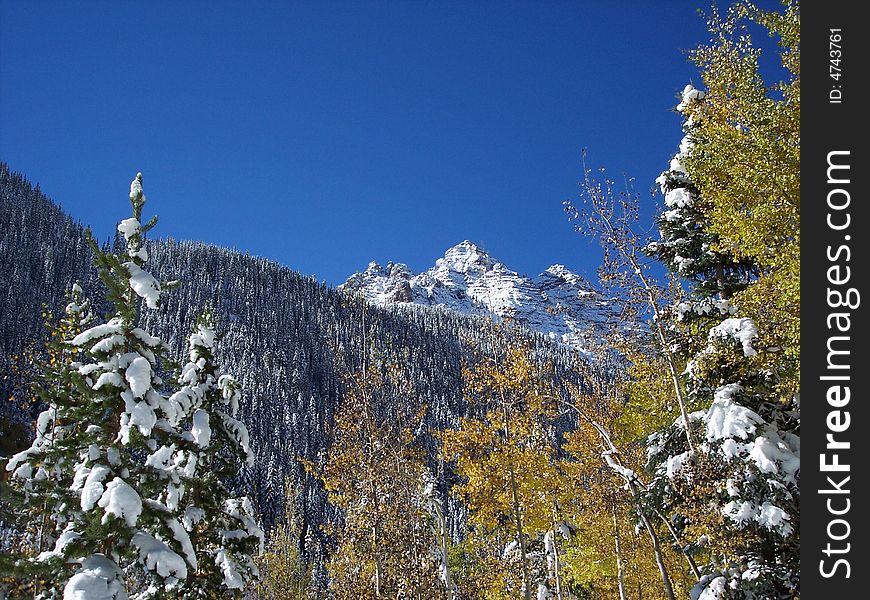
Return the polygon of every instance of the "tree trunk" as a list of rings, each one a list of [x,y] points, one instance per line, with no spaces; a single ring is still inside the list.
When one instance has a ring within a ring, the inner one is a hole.
[[[560,558],[555,529],[553,535],[554,563],[554,575],[556,590],[556,600],[563,600],[560,569]]]
[[[530,575],[525,537],[523,532],[522,519],[514,468],[511,463],[509,470],[513,512],[514,512],[515,523],[521,554],[523,573],[523,588],[524,600],[531,600]],[[507,406],[504,397],[502,396],[503,421],[506,442],[510,441],[510,435]]]
[[[439,540],[441,548],[441,567],[443,574],[447,600],[455,600],[456,596],[449,569],[448,559],[449,541],[449,533],[445,515],[438,501],[433,501],[433,504],[438,522],[439,532]]]
[[[372,526],[372,539],[373,551],[375,558],[375,566],[374,587],[375,597],[381,597],[382,572],[382,568],[378,546],[377,526]]]
[[[659,569],[666,595],[669,600],[676,600],[673,589],[662,554],[658,536],[647,517],[639,512],[643,524],[651,540],[657,565]],[[589,417],[585,413],[575,406],[574,408],[582,418],[586,419],[599,433],[605,450],[604,457],[612,460],[615,464],[620,463],[619,454],[608,433],[604,427]],[[634,499],[639,495],[638,488],[638,480],[627,475],[624,471],[617,471],[625,480],[629,491]]]
[[[621,239],[609,216],[599,213],[602,218],[602,224],[607,228],[610,239],[634,271],[646,297],[646,301],[653,312],[653,324],[659,343],[661,352],[666,360],[669,374],[684,424],[686,437],[689,449],[693,456],[695,453],[695,445],[688,418],[687,404],[676,367],[676,362],[665,334],[655,292],[654,287],[646,277],[636,255],[637,251],[634,242],[626,242]]]
[[[673,589],[662,554],[658,537],[652,525],[649,520],[645,515],[641,515],[642,522],[649,535],[651,540],[656,561],[661,576],[664,589],[666,595],[669,600],[676,600]]]
[[[685,558],[697,580],[701,580],[701,573],[697,565],[692,556],[691,556],[682,550],[683,545],[676,531],[671,524],[660,511],[656,509],[656,514],[667,527],[676,545],[681,548],[681,552]]]
[[[622,559],[621,542],[619,526],[615,507],[612,507],[612,513],[614,529],[615,550],[618,574],[618,582],[619,596],[620,600],[627,600],[625,586],[624,567]]]
[[[522,522],[516,482],[513,466],[511,466],[509,470],[515,524],[520,548],[523,572],[524,600],[531,600],[530,579],[530,575],[525,537],[523,531]]]

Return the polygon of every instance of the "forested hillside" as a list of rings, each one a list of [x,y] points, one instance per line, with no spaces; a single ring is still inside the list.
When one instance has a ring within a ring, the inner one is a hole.
[[[344,387],[339,371],[360,366],[365,344],[383,354],[386,360],[401,366],[404,378],[413,383],[413,393],[406,396],[412,410],[426,406],[418,426],[432,463],[437,455],[428,428],[441,429],[455,425],[466,410],[460,368],[473,350],[493,355],[504,351],[507,343],[487,319],[414,306],[377,308],[268,260],[196,242],[150,241],[147,246],[152,271],[163,280],[179,280],[178,287],[166,293],[158,310],[143,312],[142,326],[166,340],[180,358],[190,328],[203,308],[214,309],[219,336],[218,357],[228,372],[235,374],[243,387],[241,418],[250,429],[256,461],[243,475],[242,487],[255,491],[261,517],[268,528],[283,511],[286,478],[301,487],[297,500],[311,539],[307,547],[318,557],[327,541],[318,526],[331,519],[322,484],[306,474],[300,459],[323,461],[329,442],[328,430]],[[96,299],[102,292],[83,226],[76,223],[28,181],[4,164],[0,166],[0,248],[4,249],[0,277],[6,284],[0,310],[0,339],[3,343],[3,419],[24,423],[28,430],[37,410],[29,390],[31,375],[30,359],[40,354],[48,333],[43,316],[45,306],[56,320],[65,303],[65,293],[76,280]],[[567,369],[572,353],[539,339],[540,351]],[[439,493],[447,500],[447,482],[438,484]]]

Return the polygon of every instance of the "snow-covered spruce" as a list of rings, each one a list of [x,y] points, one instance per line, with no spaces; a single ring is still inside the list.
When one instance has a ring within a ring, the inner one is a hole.
[[[38,526],[30,558],[18,562],[21,577],[40,572],[47,583],[42,596],[67,599],[181,597],[194,597],[208,581],[193,583],[199,559],[189,530],[210,516],[183,503],[185,488],[199,488],[196,466],[209,437],[195,403],[178,394],[165,395],[159,373],[165,363],[167,348],[162,341],[138,327],[140,299],[150,308],[158,307],[163,286],[145,270],[144,235],[157,220],[141,226],[141,211],[145,201],[139,173],[131,184],[130,199],[134,215],[118,226],[126,242],[126,252],[120,256],[101,251],[91,237],[90,244],[115,313],[104,323],[92,324],[79,288],[74,288],[63,337],[55,342],[55,359],[43,369],[48,386],[39,394],[49,408],[38,418],[38,436],[31,447],[13,457],[4,467],[11,473],[14,487],[36,514],[28,515]],[[259,534],[249,502],[230,499],[221,511],[225,544],[211,561],[224,573],[224,589],[238,590],[247,583],[250,558],[236,550],[240,541]],[[211,383],[227,413],[215,411],[215,426],[227,428],[228,436],[247,447],[247,431],[232,415],[239,399],[230,379]],[[195,427],[183,430],[189,420]]]
[[[683,421],[679,418],[667,429],[651,436],[648,442],[649,469],[655,474],[646,493],[647,499],[664,512],[669,512],[687,533],[703,539],[689,543],[690,550],[704,548],[714,559],[706,568],[707,575],[696,586],[694,598],[741,598],[774,597],[797,584],[799,508],[800,441],[796,433],[796,415],[769,400],[775,380],[771,373],[753,367],[751,360],[756,354],[753,344],[757,328],[751,320],[730,318],[711,328],[708,345],[697,355],[686,370],[687,388],[695,398],[707,400],[707,408],[690,413],[690,425],[703,442],[695,456],[684,446]],[[718,525],[700,536],[706,525],[693,521],[691,497],[702,498],[706,510],[716,509],[709,521]],[[718,554],[716,548],[727,537],[731,537],[729,554]],[[727,586],[726,596],[716,591],[722,586]],[[735,547],[733,540],[744,540]]]
[[[187,486],[182,519],[185,535],[189,536],[198,568],[196,578],[185,583],[180,591],[180,598],[211,598],[215,590],[220,590],[222,597],[237,597],[259,576],[253,557],[262,551],[263,533],[256,520],[252,504],[247,497],[236,497],[228,486],[229,480],[236,476],[243,464],[251,465],[253,461],[247,428],[236,418],[241,392],[238,384],[232,376],[220,373],[214,357],[216,338],[212,313],[206,312],[201,315],[188,340],[189,356],[179,375],[179,389],[169,399],[188,414],[190,428],[184,432],[179,449],[188,458],[185,467],[196,471],[197,477],[174,477],[168,492],[175,499],[183,494],[185,482]],[[166,456],[180,451],[172,448],[161,449]],[[171,474],[173,467],[169,464],[166,471]]]
[[[654,476],[644,494],[647,505],[668,516],[675,527],[687,540],[685,551],[693,553],[703,550],[711,559],[691,595],[696,599],[790,597],[799,589],[799,550],[796,536],[799,526],[799,418],[795,398],[790,405],[777,397],[777,373],[764,366],[758,355],[759,327],[752,319],[740,315],[739,305],[732,304],[732,295],[748,292],[757,274],[754,264],[737,259],[719,248],[718,238],[710,230],[702,196],[690,178],[691,163],[706,110],[706,93],[686,85],[677,109],[682,114],[685,136],[668,168],[658,179],[666,209],[658,218],[660,238],[645,249],[690,285],[688,297],[670,309],[675,334],[685,333],[686,367],[682,376],[688,395],[698,410],[688,415],[688,425],[681,418],[648,439],[648,468]],[[702,442],[693,454],[686,446],[684,437],[687,425]],[[691,332],[708,331],[707,338]]]
[[[691,300],[685,301],[676,309],[680,320],[690,320],[695,314],[706,315],[715,309],[726,315],[730,307],[725,304],[710,303],[709,299],[715,297],[724,302],[730,296],[747,285],[755,266],[744,260],[739,260],[730,253],[718,248],[718,237],[708,230],[709,219],[705,214],[698,190],[687,173],[685,163],[690,157],[695,144],[693,133],[703,118],[705,93],[688,84],[683,91],[677,109],[684,117],[683,124],[684,135],[677,153],[670,162],[669,167],[656,180],[664,199],[665,209],[657,218],[660,239],[647,245],[644,250],[646,254],[657,259],[682,278],[691,282],[695,295]]]

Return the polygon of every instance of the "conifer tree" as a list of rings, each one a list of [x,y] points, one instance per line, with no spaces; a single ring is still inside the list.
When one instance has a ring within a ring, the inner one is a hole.
[[[241,393],[239,384],[231,375],[220,373],[214,355],[217,341],[212,313],[206,310],[199,318],[188,340],[188,362],[182,366],[178,381],[180,388],[168,399],[182,408],[189,426],[174,445],[162,447],[160,457],[156,458],[168,479],[166,503],[171,510],[180,512],[183,525],[189,535],[196,558],[196,572],[181,587],[179,598],[240,597],[244,590],[251,588],[259,573],[253,558],[262,551],[263,533],[256,521],[253,505],[247,496],[236,497],[229,485],[243,466],[253,464],[254,457],[251,451],[247,427],[236,418]]]
[[[65,598],[87,597],[126,598],[129,592],[141,592],[141,597],[158,597],[177,587],[195,563],[187,534],[162,501],[163,481],[152,465],[152,455],[162,441],[177,434],[178,407],[158,392],[163,383],[157,373],[166,354],[166,345],[137,326],[139,298],[152,309],[157,307],[163,286],[142,267],[148,258],[143,236],[156,223],[156,219],[143,226],[140,221],[145,198],[139,173],[131,184],[130,199],[134,214],[117,226],[126,241],[126,254],[118,256],[101,251],[91,237],[91,245],[115,312],[107,322],[92,326],[68,341],[70,348],[80,352],[78,360],[64,364],[68,401],[43,413],[42,422],[56,422],[64,431],[60,437],[52,424],[52,437],[39,436],[32,447],[13,457],[6,466],[27,487],[44,477],[57,478],[60,486],[71,476],[70,497],[51,507],[53,548],[40,554],[35,561],[52,565],[54,593],[62,592]],[[30,458],[58,438],[63,439],[61,469],[36,470]]]
[[[64,505],[76,499],[69,489],[73,482],[73,460],[80,442],[78,438],[80,426],[95,414],[87,405],[80,405],[76,393],[81,380],[76,370],[81,351],[70,342],[94,320],[89,304],[77,282],[70,290],[64,317],[51,329],[44,360],[37,363],[43,380],[34,386],[35,394],[47,408],[39,415],[36,425],[36,437],[31,446],[8,462],[7,469],[12,471],[9,489],[4,491],[4,512],[22,526],[18,561],[8,565],[8,569],[19,580],[15,590],[10,591],[11,595],[24,594],[23,585],[35,596],[45,590],[59,565],[48,552],[56,542],[56,532],[63,529],[69,517]]]
[[[745,287],[757,272],[748,256],[737,257],[728,248],[721,245],[718,237],[710,228],[711,222],[703,198],[689,177],[683,164],[689,157],[694,145],[693,134],[703,120],[695,109],[704,99],[706,93],[687,84],[676,110],[685,116],[683,123],[684,136],[677,153],[671,161],[669,167],[657,180],[667,209],[658,215],[656,221],[659,231],[659,239],[649,243],[643,248],[644,253],[655,258],[680,277],[690,283],[698,302],[690,308],[701,313],[709,313],[717,304],[709,305],[710,299],[726,300]]]
[[[779,385],[787,395],[798,390],[800,337],[800,17],[800,1],[782,0],[780,8],[761,8],[749,0],[740,0],[724,13],[713,12],[707,22],[711,39],[689,55],[699,69],[705,89],[703,98],[687,106],[684,114],[696,123],[691,132],[692,149],[682,162],[692,182],[704,199],[706,230],[716,237],[715,249],[756,265],[757,277],[749,288],[735,294],[733,302],[741,307],[742,312],[755,320],[765,345],[782,348],[780,356],[768,355],[785,377]],[[754,35],[770,35],[782,69],[762,69],[763,53]]]
[[[217,455],[247,442],[244,427],[232,417],[238,405],[238,385],[225,375],[213,381],[215,372],[204,356],[191,356],[196,365],[186,370],[202,398],[185,388],[168,398],[162,391],[165,385],[158,373],[169,365],[167,345],[138,326],[140,302],[155,310],[166,288],[143,268],[148,258],[143,236],[157,223],[155,218],[143,226],[140,215],[145,201],[140,173],[131,183],[130,200],[134,214],[117,226],[127,248],[119,256],[100,249],[92,237],[88,238],[114,311],[108,321],[94,325],[76,287],[63,325],[67,334],[52,344],[57,360],[45,368],[45,387],[38,392],[49,408],[39,417],[37,437],[32,446],[11,458],[5,467],[31,507],[40,514],[39,554],[18,566],[48,573],[44,597],[121,599],[212,597],[219,589],[209,577],[183,585],[198,568],[198,557],[186,524],[205,522],[205,527],[190,526],[202,554],[221,570],[225,586],[235,590],[251,565],[246,555],[258,530],[245,500],[222,498],[221,510],[206,516],[202,507],[181,504],[186,487],[194,492],[189,495],[209,509],[200,478],[205,469],[213,469],[218,477],[227,477],[226,464],[208,454],[210,410],[215,410],[213,423],[220,432],[213,447]],[[214,335],[205,328],[198,330],[203,347],[209,350]],[[199,368],[205,368],[212,379],[194,380]],[[190,431],[183,430],[187,418],[192,420]],[[227,489],[219,487],[211,492],[220,494]]]
[[[713,39],[692,54],[709,88],[705,93],[687,85],[678,109],[683,115],[686,135],[679,153],[660,181],[669,208],[680,197],[685,206],[665,213],[693,210],[698,214],[696,235],[706,241],[684,257],[692,265],[706,264],[710,256],[727,257],[714,271],[682,269],[661,250],[681,244],[677,229],[662,227],[662,240],[650,248],[691,285],[689,301],[677,304],[671,311],[683,341],[684,379],[686,391],[700,409],[691,415],[688,424],[677,422],[649,438],[649,469],[655,474],[648,491],[648,503],[667,514],[710,560],[694,593],[709,598],[791,597],[799,593],[799,412],[797,390],[798,259],[799,141],[796,116],[799,105],[799,3],[786,1],[784,12],[762,11],[750,3],[739,2],[723,18],[715,11],[709,22]],[[749,37],[745,20],[754,21],[780,37],[783,64],[790,80],[768,88],[759,74],[759,52]],[[692,430],[705,442],[698,453],[682,444],[683,433]],[[737,285],[722,285],[739,265],[755,265]]]

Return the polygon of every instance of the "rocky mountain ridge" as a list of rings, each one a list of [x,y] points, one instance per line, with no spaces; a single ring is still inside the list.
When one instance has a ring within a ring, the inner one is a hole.
[[[366,269],[351,276],[340,288],[358,293],[377,306],[411,303],[424,306],[441,307],[463,314],[491,316],[497,319],[508,317],[525,324],[532,330],[573,348],[584,350],[603,336],[607,321],[615,316],[614,306],[589,281],[560,264],[553,265],[534,278],[521,275],[495,259],[477,245],[466,240],[448,249],[432,268],[416,275],[406,264],[390,262],[384,266],[372,261]]]

